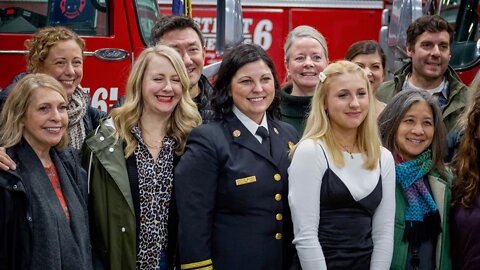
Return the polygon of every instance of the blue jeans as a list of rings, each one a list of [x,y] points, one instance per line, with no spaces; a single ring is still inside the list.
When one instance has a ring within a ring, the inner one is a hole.
[[[167,256],[165,251],[162,251],[160,254],[160,264],[159,262],[158,270],[167,270],[168,265]]]

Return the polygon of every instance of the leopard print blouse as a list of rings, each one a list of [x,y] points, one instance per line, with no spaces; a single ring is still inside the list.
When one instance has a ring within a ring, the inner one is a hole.
[[[167,230],[169,209],[173,183],[173,165],[175,141],[173,137],[165,136],[163,140],[163,145],[158,157],[155,161],[143,141],[139,127],[133,127],[132,132],[139,142],[134,152],[138,172],[139,190],[140,214],[140,226],[136,269],[157,269],[160,262],[160,253],[165,251],[167,246],[168,228]]]

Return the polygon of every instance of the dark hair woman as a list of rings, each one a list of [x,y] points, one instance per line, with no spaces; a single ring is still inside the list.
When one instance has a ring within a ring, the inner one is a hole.
[[[179,252],[182,269],[221,269],[237,270],[289,269],[293,253],[291,220],[287,199],[287,169],[289,165],[288,149],[297,142],[298,136],[293,127],[274,118],[278,111],[278,93],[279,87],[273,62],[259,45],[242,44],[234,48],[226,54],[220,67],[215,85],[215,95],[213,101],[213,106],[220,121],[203,125],[194,129],[188,139],[186,149],[175,171],[175,186],[179,218]]]
[[[391,269],[451,269],[449,220],[451,192],[452,173],[445,166],[443,162],[443,154],[445,150],[445,127],[442,121],[442,114],[435,99],[425,90],[405,90],[396,95],[380,115],[378,120],[382,142],[384,146],[391,151],[395,158],[396,184],[396,203],[394,237],[394,249]]]

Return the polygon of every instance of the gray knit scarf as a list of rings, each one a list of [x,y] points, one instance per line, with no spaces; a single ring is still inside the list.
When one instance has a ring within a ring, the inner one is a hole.
[[[66,201],[70,215],[70,220],[66,218],[57,196],[39,158],[24,139],[20,144],[13,147],[18,163],[17,169],[27,190],[27,194],[32,216],[31,246],[24,248],[31,248],[30,270],[92,270],[91,255],[86,196],[81,191],[81,185],[86,184],[86,176],[81,174],[74,166],[78,166],[72,152],[62,152],[52,149],[50,155],[57,171],[62,191]]]
[[[77,149],[81,149],[84,140],[86,136],[85,127],[83,123],[83,118],[87,112],[88,104],[88,98],[81,88],[77,87],[74,92],[70,98],[69,103],[67,109],[69,120],[68,128],[69,146]]]

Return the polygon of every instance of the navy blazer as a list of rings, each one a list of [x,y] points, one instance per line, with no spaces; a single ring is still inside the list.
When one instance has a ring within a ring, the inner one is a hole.
[[[268,118],[268,127],[271,140],[272,156],[247,129],[234,114],[230,113],[221,121],[205,124],[194,129],[187,140],[186,150],[175,170],[175,188],[179,219],[179,253],[182,269],[213,269],[244,270],[288,269],[294,252],[294,247],[291,242],[293,238],[293,228],[287,199],[288,193],[287,170],[290,164],[288,156],[289,151],[298,140],[298,132],[289,124]]]

